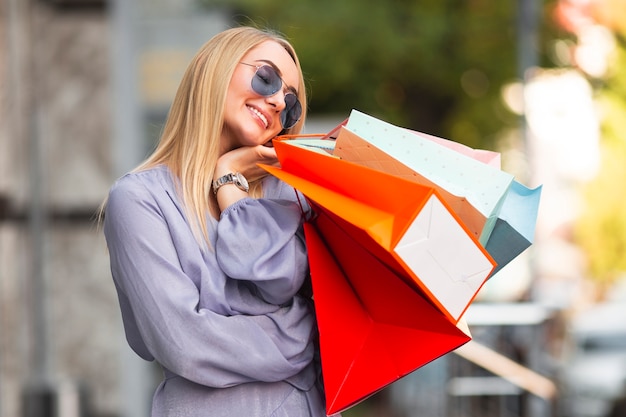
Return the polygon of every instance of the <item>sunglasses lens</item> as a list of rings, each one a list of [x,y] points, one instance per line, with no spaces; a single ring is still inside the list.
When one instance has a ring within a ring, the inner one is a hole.
[[[258,68],[252,80],[251,86],[256,93],[263,96],[270,96],[279,91],[282,86],[282,81],[280,77],[272,67],[268,65],[263,65]]]
[[[301,104],[298,99],[296,95],[292,93],[289,93],[284,96],[285,102],[285,109],[281,112],[280,117],[281,124],[284,129],[288,129],[292,127],[297,123],[300,118],[302,114],[302,109]]]
[[[283,81],[274,68],[268,65],[264,65],[257,68],[257,71],[252,79],[251,86],[255,93],[267,97],[274,95],[282,88]],[[285,109],[281,112],[280,117],[281,124],[284,129],[288,129],[294,126],[298,121],[302,114],[302,107],[296,95],[292,93],[288,93],[284,95],[285,105]]]

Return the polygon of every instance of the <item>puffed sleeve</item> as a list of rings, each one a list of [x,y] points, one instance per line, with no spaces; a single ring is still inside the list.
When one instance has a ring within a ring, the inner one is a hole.
[[[194,382],[213,387],[226,387],[251,381],[279,381],[294,376],[310,363],[314,355],[313,337],[315,328],[314,319],[307,301],[297,296],[289,306],[281,307],[262,315],[221,315],[209,309],[199,307],[199,292],[191,277],[183,272],[169,229],[171,225],[165,220],[160,203],[148,189],[138,182],[120,181],[110,192],[105,214],[104,231],[110,254],[112,273],[118,293],[128,341],[135,351],[146,360],[156,360],[169,370]]]
[[[301,287],[308,273],[308,262],[301,224],[303,215],[300,206],[294,201],[275,199],[254,199],[249,198],[238,201],[223,211],[217,228],[217,239],[215,249],[218,262],[222,270],[230,277],[234,279],[253,281],[264,300],[279,305],[289,302]]]

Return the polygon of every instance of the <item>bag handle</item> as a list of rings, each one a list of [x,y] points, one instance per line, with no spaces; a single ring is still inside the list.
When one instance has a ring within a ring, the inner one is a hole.
[[[317,133],[313,133],[309,134],[288,134],[280,135],[276,136],[273,140],[278,141],[288,140],[292,139],[309,138],[317,138],[324,139],[324,138],[327,134]]]

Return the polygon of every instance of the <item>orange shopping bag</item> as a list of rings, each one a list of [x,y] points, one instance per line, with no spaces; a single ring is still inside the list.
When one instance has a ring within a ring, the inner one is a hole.
[[[361,245],[403,276],[410,283],[424,292],[435,305],[453,322],[458,321],[495,266],[493,259],[442,199],[436,190],[388,174],[289,144],[289,140],[274,143],[282,168],[264,167],[271,173],[299,190],[309,199],[335,216],[344,220],[348,231]]]

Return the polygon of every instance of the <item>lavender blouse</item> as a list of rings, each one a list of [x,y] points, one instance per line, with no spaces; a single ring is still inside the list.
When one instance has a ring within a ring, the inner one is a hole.
[[[166,167],[160,166],[149,170],[125,175],[111,188],[105,214],[104,231],[110,254],[111,270],[118,296],[127,340],[132,349],[145,360],[158,362],[164,370],[164,379],[154,394],[152,416],[231,416],[235,417],[278,416],[325,416],[320,380],[315,341],[317,336],[312,300],[298,293],[309,271],[302,231],[302,211],[294,189],[270,175],[263,181],[264,199],[245,198],[223,211],[219,220],[209,219],[210,249],[202,248],[194,237],[177,194],[173,177]]]

